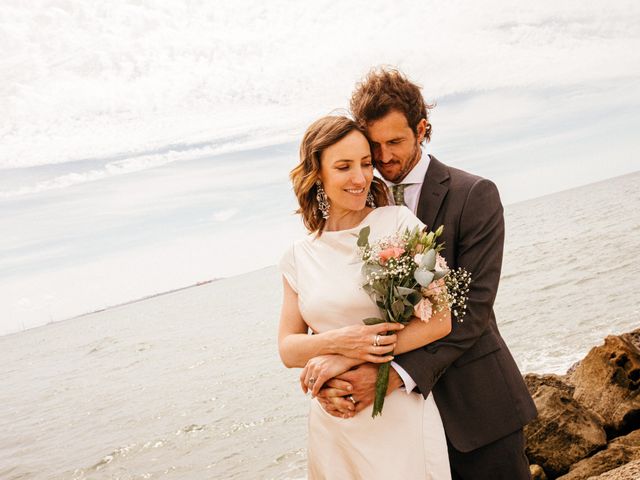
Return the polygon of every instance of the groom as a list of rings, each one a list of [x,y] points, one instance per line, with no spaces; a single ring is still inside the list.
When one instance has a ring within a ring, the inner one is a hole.
[[[446,433],[453,479],[517,480],[530,478],[527,458],[524,453],[523,426],[536,416],[536,409],[519,371],[497,327],[493,307],[500,276],[504,237],[503,209],[496,186],[490,181],[444,164],[423,150],[432,133],[427,111],[433,107],[426,104],[418,87],[395,69],[372,70],[364,81],[357,85],[351,99],[351,110],[356,120],[364,127],[371,144],[375,165],[392,192],[395,203],[407,205],[431,230],[444,225],[445,258],[452,269],[463,267],[473,275],[464,320],[453,319],[453,330],[447,337],[414,351],[395,356],[388,393],[403,384],[407,391],[419,391],[425,398],[432,392],[440,412]],[[336,378],[351,383],[358,412],[372,403],[377,366],[366,364]],[[328,411],[337,412],[345,398],[331,397],[331,388],[319,393],[319,399]]]

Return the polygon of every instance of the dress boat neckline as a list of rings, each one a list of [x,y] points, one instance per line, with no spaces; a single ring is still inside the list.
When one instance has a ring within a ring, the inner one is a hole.
[[[376,207],[369,212],[358,224],[352,227],[344,229],[339,230],[327,231],[323,231],[321,237],[327,235],[332,235],[348,232],[350,232],[355,229],[361,228],[364,223],[369,219],[374,212],[379,211],[385,207]]]

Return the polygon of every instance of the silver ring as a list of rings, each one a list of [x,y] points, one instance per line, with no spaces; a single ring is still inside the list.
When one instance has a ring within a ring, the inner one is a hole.
[[[311,377],[308,382],[308,383],[311,387],[315,382],[315,378]]]
[[[353,396],[354,395],[348,395],[347,398],[355,405],[357,403]]]
[[[380,346],[380,336],[381,335],[377,334],[374,339],[373,346],[377,347]]]

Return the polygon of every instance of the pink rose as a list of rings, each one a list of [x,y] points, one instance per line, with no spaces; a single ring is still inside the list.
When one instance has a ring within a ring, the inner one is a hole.
[[[442,294],[445,290],[445,282],[443,278],[431,282],[427,287],[422,289],[422,292],[425,297],[433,298],[437,297]]]
[[[439,270],[446,271],[449,269],[446,260],[439,253],[436,257],[436,269]]]
[[[379,256],[379,260],[381,265],[385,265],[389,259],[394,258],[398,258],[406,251],[402,248],[396,247],[392,247],[381,251],[378,256]]]
[[[414,308],[414,315],[419,318],[424,322],[428,322],[432,315],[433,309],[431,301],[427,298],[423,298]]]

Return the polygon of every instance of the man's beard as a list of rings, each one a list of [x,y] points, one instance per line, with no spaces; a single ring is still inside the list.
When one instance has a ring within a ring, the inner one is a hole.
[[[421,152],[420,145],[416,143],[414,146],[414,151],[412,152],[411,159],[405,164],[405,168],[401,171],[396,180],[393,181],[393,183],[399,183],[406,178],[408,174],[415,166],[419,161],[421,156]]]

